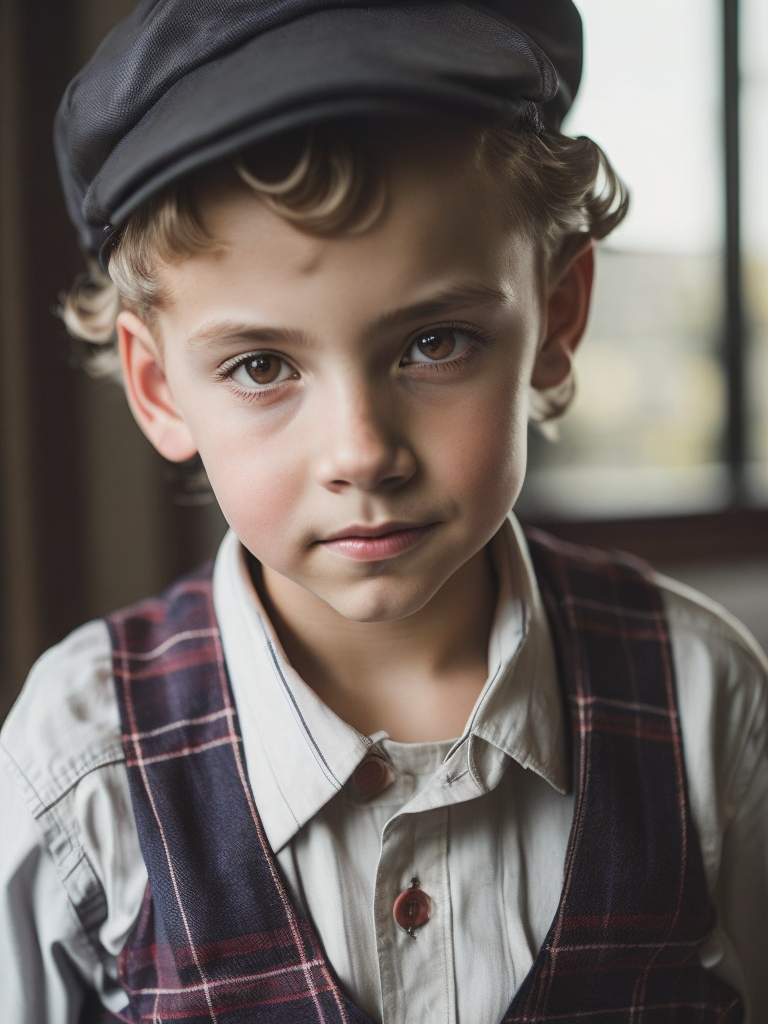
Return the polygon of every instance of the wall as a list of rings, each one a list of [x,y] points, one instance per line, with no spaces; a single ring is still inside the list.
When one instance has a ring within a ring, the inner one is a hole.
[[[78,624],[157,589],[211,551],[223,526],[215,512],[175,504],[165,466],[134,426],[118,388],[88,380],[72,359],[69,338],[54,313],[58,295],[82,268],[82,259],[62,203],[51,143],[52,118],[66,85],[110,25],[132,7],[130,0],[3,0],[0,10],[0,406],[0,718],[9,705],[36,656]]]

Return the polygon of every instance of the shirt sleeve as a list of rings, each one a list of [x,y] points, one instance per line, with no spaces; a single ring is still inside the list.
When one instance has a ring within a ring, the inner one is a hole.
[[[750,634],[723,609],[683,585],[662,578],[674,656],[690,807],[703,859],[708,888],[718,916],[715,930],[701,953],[702,963],[740,991],[746,1008],[745,1024],[763,1024],[768,1018],[768,661]]]
[[[758,1024],[768,1020],[768,715],[766,711],[766,686],[763,680],[753,721],[746,733],[741,768],[734,781],[732,803],[729,810],[732,815],[723,837],[721,868],[713,896],[720,913],[720,925],[724,938],[724,960],[733,962],[734,982],[745,994],[748,1011],[747,1024]]]
[[[120,1010],[126,999],[116,980],[117,957],[138,912],[146,883],[146,871],[140,854],[130,800],[112,678],[108,636],[104,622],[94,622],[80,629],[39,659],[3,728],[0,749],[0,819],[4,823],[0,850],[0,986],[3,1024],[76,1024],[86,995],[96,992],[109,1010]]]
[[[77,1021],[86,990],[85,978],[99,970],[95,951],[88,940],[57,872],[55,864],[38,825],[4,764],[0,779],[0,818],[4,823],[5,834],[0,850],[0,987],[3,993],[3,1019],[9,1024],[62,1024]]]

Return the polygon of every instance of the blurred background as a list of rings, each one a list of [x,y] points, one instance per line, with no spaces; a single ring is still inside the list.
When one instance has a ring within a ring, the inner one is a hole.
[[[554,444],[532,431],[530,473],[518,507],[521,517],[573,540],[634,551],[725,604],[768,644],[768,3],[752,0],[577,0],[586,22],[587,52],[584,86],[565,131],[590,135],[602,144],[633,192],[633,212],[599,252],[597,291],[589,333],[579,354],[579,395]],[[50,141],[52,117],[67,82],[113,24],[133,6],[132,0],[4,0],[0,7],[0,633],[0,718],[7,710],[35,657],[76,625],[156,590],[215,550],[224,526],[215,507],[180,501],[170,472],[133,425],[118,387],[86,378],[73,359],[68,338],[54,313],[58,295],[81,268],[81,258],[61,200]]]

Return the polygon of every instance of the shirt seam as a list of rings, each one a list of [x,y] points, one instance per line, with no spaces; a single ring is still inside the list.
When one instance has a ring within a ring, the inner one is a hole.
[[[2,746],[7,770],[21,790],[30,815],[39,830],[41,844],[50,857],[68,905],[75,917],[86,943],[97,963],[101,963],[103,953],[93,933],[105,916],[105,894],[99,879],[73,828],[69,826],[60,813],[61,800],[75,787],[70,785],[53,803],[44,804],[34,786],[5,746]],[[122,761],[122,757],[97,763],[79,775],[78,781],[97,768]],[[56,839],[61,839],[64,844],[63,852],[55,853]],[[76,898],[73,889],[82,894],[82,898]],[[78,885],[78,873],[84,876]]]
[[[315,759],[326,778],[338,792],[342,789],[342,784],[333,771],[319,747],[307,724],[293,692],[287,681],[279,663],[277,653],[271,640],[267,640],[267,645],[273,665],[278,675],[283,693],[287,698],[296,717]]]
[[[54,781],[61,784],[44,797],[39,788],[35,786],[12,753],[3,744],[2,749],[7,762],[7,769],[21,789],[30,812],[35,820],[39,820],[42,816],[55,808],[88,774],[110,765],[126,762],[122,748],[111,748],[99,755],[66,772]]]
[[[58,831],[67,838],[70,854],[62,860],[54,857],[48,838],[48,832],[43,832],[47,847],[51,855],[59,878],[68,900],[79,922],[86,940],[99,959],[103,952],[94,934],[107,915],[106,898],[102,885],[85,850],[77,838],[75,833],[60,816],[58,807],[54,806],[47,811]],[[81,899],[75,899],[69,883],[70,879],[75,879],[80,872],[88,879],[89,884]]]

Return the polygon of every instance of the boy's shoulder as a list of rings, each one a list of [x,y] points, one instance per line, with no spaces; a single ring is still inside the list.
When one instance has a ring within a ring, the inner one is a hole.
[[[752,686],[765,687],[768,676],[768,657],[749,630],[733,615],[719,603],[691,587],[661,573],[653,573],[653,580],[661,592],[671,638],[691,656],[706,651],[708,658],[714,659],[726,676],[746,674]]]
[[[621,551],[610,551],[564,541],[534,528],[526,528],[525,533],[527,546],[543,552],[550,551],[555,558],[599,576],[612,577],[616,569],[643,576],[660,592],[671,640],[700,644],[702,651],[707,648],[718,660],[723,657],[754,668],[759,676],[768,674],[768,657],[746,627],[722,605],[693,588],[658,571],[642,559]],[[550,574],[550,586],[553,579],[559,592],[564,577],[562,573]]]
[[[672,650],[690,802],[710,883],[714,884],[722,851],[723,837],[741,807],[748,806],[748,793],[766,792],[768,748],[768,659],[748,630],[739,621],[717,603],[684,584],[657,573],[655,580],[662,594]]]
[[[52,934],[63,951],[62,956],[96,986],[105,982],[113,968],[113,959],[135,919],[147,882],[132,810],[113,683],[111,648],[106,621],[96,620],[81,627],[46,652],[34,666],[0,733],[0,813],[6,830],[0,867],[0,884],[24,906],[35,904],[35,925],[40,935]],[[10,916],[0,933],[0,946],[14,920]],[[25,949],[21,934],[13,938],[14,949]]]
[[[705,775],[722,781],[737,794],[768,747],[768,658],[746,627],[716,602],[688,586],[653,570],[648,564],[622,552],[607,552],[558,540],[536,530],[525,531],[532,547],[550,551],[561,571],[547,572],[546,558],[542,565],[548,578],[546,585],[572,601],[574,593],[560,593],[562,587],[571,585],[562,564],[578,573],[585,569],[587,580],[585,594],[600,593],[603,601],[613,601],[615,573],[643,576],[658,592],[664,612],[689,777]],[[607,581],[607,587],[594,590],[592,577]],[[623,590],[630,603],[627,610],[632,611],[632,588]],[[612,603],[605,608],[613,614],[617,607]]]
[[[95,620],[82,626],[44,653],[33,667],[17,701],[6,719],[0,738],[4,759],[22,792],[31,813],[38,818],[55,805],[85,777],[98,769],[124,760],[118,710],[115,700],[109,635],[105,620]]]
[[[724,667],[726,663],[743,668],[747,666],[763,679],[768,673],[768,657],[746,627],[720,604],[691,587],[655,570],[644,560],[625,552],[604,550],[561,540],[535,528],[528,528],[524,531],[528,548],[539,551],[539,555],[549,553],[541,565],[546,569],[548,558],[554,558],[556,566],[561,563],[612,582],[615,572],[644,577],[659,591],[671,640],[678,644],[696,645],[703,656],[705,652]],[[550,588],[553,584],[560,597],[567,572],[548,572]],[[543,581],[535,570],[540,586]]]

